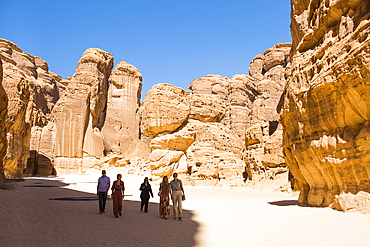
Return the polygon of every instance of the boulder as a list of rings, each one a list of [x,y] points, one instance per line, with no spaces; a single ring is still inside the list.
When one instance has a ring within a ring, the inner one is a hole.
[[[340,195],[336,195],[333,201],[334,202],[330,204],[330,207],[336,210],[346,212],[359,212],[365,214],[369,214],[370,212],[370,194],[366,192],[362,191],[361,191],[356,194],[349,193],[345,193],[343,191]]]
[[[183,173],[187,172],[187,165],[186,158],[185,154],[181,151],[177,151],[158,149],[152,152],[150,156],[150,160],[151,176],[154,181],[158,180],[164,176],[170,177],[175,172],[179,173]]]
[[[186,100],[186,96],[190,94],[189,91],[167,84],[155,84],[149,91],[145,97],[145,99],[140,108],[141,118],[141,128],[143,132],[151,138],[161,134],[161,135],[175,132],[180,127],[186,122],[189,116],[190,110],[189,104]]]
[[[189,119],[195,119],[199,120],[203,122],[220,122],[226,114],[226,107],[225,103],[216,96],[210,95],[190,94],[192,95],[188,95],[186,99],[190,106],[190,110]]]

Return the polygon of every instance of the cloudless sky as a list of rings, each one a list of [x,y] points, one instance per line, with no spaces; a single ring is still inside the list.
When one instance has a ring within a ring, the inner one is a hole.
[[[149,89],[155,84],[164,82],[187,89],[193,80],[209,74],[218,74],[230,77],[236,74],[248,74],[249,64],[256,55],[278,43],[291,42],[290,27],[290,0],[174,0],[170,1],[154,0],[107,0],[103,1],[67,0],[60,1],[48,0],[0,0],[0,37],[12,41],[25,52],[42,58],[49,64],[49,69],[65,78],[74,74],[78,62],[85,50],[93,46],[113,54],[115,66],[119,61],[125,61],[135,66],[141,71],[143,78],[142,100]]]

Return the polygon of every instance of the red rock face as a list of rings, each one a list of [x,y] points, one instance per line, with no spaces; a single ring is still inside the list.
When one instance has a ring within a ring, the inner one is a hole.
[[[291,72],[291,76],[285,89],[284,105],[281,117],[284,128],[283,140],[286,161],[292,173],[301,186],[300,203],[315,206],[327,206],[333,201],[334,197],[342,192],[356,193],[360,191],[370,191],[370,148],[368,143],[370,132],[369,122],[370,88],[370,61],[369,57],[370,47],[370,23],[369,19],[370,9],[369,2],[357,0],[353,1],[297,1],[293,0],[292,5],[292,19],[291,30],[293,39]]]

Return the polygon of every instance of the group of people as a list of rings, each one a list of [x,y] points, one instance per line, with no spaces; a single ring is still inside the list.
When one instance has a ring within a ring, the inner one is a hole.
[[[170,198],[172,198],[173,206],[173,219],[182,221],[182,201],[186,199],[182,182],[178,177],[178,173],[173,173],[173,179],[170,183],[167,176],[164,176],[160,186],[158,195],[160,196],[159,214],[166,220],[170,214]],[[111,188],[112,192],[113,206],[113,213],[115,217],[122,216],[122,202],[124,198],[124,192],[125,188],[124,183],[122,180],[122,175],[118,173],[117,178],[113,183]],[[97,192],[99,200],[99,214],[105,213],[105,209],[107,197],[110,186],[110,178],[106,175],[106,171],[102,170],[102,176],[98,179]],[[154,197],[149,180],[146,176],[140,187],[141,195],[140,194],[141,202],[140,211],[144,208],[144,212],[148,212],[148,208],[150,196]]]

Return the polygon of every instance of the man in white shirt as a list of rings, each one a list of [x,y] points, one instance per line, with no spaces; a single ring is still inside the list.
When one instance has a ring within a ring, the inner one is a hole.
[[[99,199],[99,214],[105,213],[105,209],[108,191],[110,187],[110,179],[107,175],[106,177],[106,171],[104,170],[102,170],[102,175],[98,180],[97,190],[97,194]]]
[[[174,220],[175,220],[177,216],[180,221],[182,220],[182,199],[183,195],[185,197],[184,189],[183,188],[182,181],[178,179],[178,175],[179,174],[175,173],[173,175],[174,180],[171,181],[169,185],[170,192],[172,196],[173,206]]]

